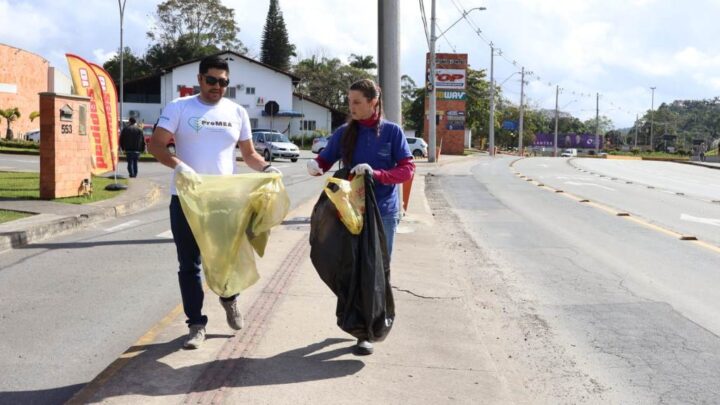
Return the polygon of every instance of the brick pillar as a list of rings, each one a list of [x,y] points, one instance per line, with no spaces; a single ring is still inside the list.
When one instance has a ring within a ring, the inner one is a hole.
[[[84,180],[91,181],[91,156],[90,147],[87,131],[87,117],[89,113],[89,98],[84,96],[64,95],[47,92],[40,94],[40,195],[40,199],[50,199],[77,196],[83,191],[82,185]]]

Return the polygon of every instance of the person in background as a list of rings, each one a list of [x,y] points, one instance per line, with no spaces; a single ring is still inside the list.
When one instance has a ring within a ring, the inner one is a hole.
[[[226,59],[211,55],[200,62],[197,78],[200,88],[200,94],[178,98],[169,103],[162,112],[150,141],[149,150],[161,164],[174,169],[174,177],[180,173],[193,174],[231,175],[236,171],[235,156],[235,146],[238,145],[245,164],[255,171],[280,174],[280,170],[265,162],[263,157],[256,152],[252,144],[250,122],[246,109],[223,96],[229,84],[229,67]],[[170,221],[179,264],[178,276],[184,311],[190,331],[183,347],[196,350],[205,340],[208,317],[202,313],[204,294],[201,278],[201,256],[200,251],[180,204],[173,177],[171,185]],[[220,302],[225,310],[227,322],[230,328],[237,330],[243,328],[243,318],[239,307],[238,294],[231,297],[220,297]],[[174,136],[176,155],[171,154],[166,146]]]
[[[145,143],[142,129],[136,125],[136,121],[134,117],[130,117],[128,121],[128,125],[123,128],[120,135],[120,139],[119,143],[121,148],[124,152],[126,157],[129,177],[133,178],[137,176],[138,172],[138,161],[140,156],[145,150]]]
[[[380,88],[372,80],[364,79],[352,84],[349,89],[348,96],[350,114],[347,123],[336,130],[328,141],[327,145],[317,157],[308,161],[307,170],[310,175],[318,176],[329,170],[338,160],[354,174],[367,174],[374,178],[374,190],[386,238],[388,255],[391,257],[396,229],[401,215],[399,192],[397,185],[411,179],[415,169],[411,152],[405,136],[400,125],[383,119],[383,113]],[[361,355],[373,354],[373,346],[371,342],[358,340],[354,353]]]

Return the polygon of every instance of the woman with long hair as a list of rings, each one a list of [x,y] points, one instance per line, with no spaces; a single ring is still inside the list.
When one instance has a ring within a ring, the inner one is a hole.
[[[366,174],[372,176],[374,183],[374,190],[383,225],[387,246],[388,257],[391,257],[395,233],[401,214],[399,191],[397,185],[411,179],[415,169],[411,152],[405,136],[400,125],[383,119],[383,113],[380,87],[370,79],[363,79],[352,84],[347,92],[350,112],[347,122],[336,130],[329,140],[327,145],[317,157],[308,161],[307,168],[310,175],[319,176],[331,168],[338,160],[354,174]],[[355,354],[366,355],[373,353],[373,344],[365,340],[359,340],[355,349]]]

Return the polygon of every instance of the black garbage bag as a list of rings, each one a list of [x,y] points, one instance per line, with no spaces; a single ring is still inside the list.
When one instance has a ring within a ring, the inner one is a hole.
[[[336,313],[338,327],[359,339],[374,342],[383,340],[391,330],[395,315],[394,303],[390,282],[390,270],[384,231],[373,189],[373,181],[371,176],[365,176],[365,209],[362,232],[358,235],[352,235],[340,220],[337,209],[323,191],[314,207],[311,219],[310,241],[311,247],[311,260],[320,277],[337,297]],[[336,172],[335,176],[346,180],[348,176],[348,169],[342,169]]]

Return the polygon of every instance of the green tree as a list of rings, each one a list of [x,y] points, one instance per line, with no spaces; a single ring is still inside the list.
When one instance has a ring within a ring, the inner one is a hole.
[[[145,59],[134,54],[130,47],[125,47],[123,54],[123,80],[128,81],[142,77],[152,73],[152,71]],[[103,67],[111,76],[117,88],[119,89],[120,79],[120,53],[118,49],[118,53],[112,58],[104,63]]]
[[[366,78],[375,79],[368,72],[344,64],[337,58],[330,58],[313,56],[300,61],[293,67],[293,73],[302,79],[297,87],[297,91],[324,103],[338,110],[347,111],[347,94],[349,86],[355,81]]]
[[[286,27],[282,13],[279,8],[278,0],[271,0],[264,27],[261,48],[261,61],[266,64],[287,72],[291,66],[290,59],[291,56],[296,56],[295,49],[295,45],[289,43],[289,39]]]
[[[466,128],[472,129],[473,137],[472,144],[479,144],[483,139],[487,140],[489,133],[489,103],[490,84],[486,77],[486,71],[467,68],[466,93]],[[501,88],[496,87],[494,94],[496,105],[502,99]],[[497,129],[500,125],[500,115],[496,113],[494,125]]]
[[[178,41],[172,44],[158,43],[151,46],[147,51],[144,58],[150,72],[156,72],[165,67],[177,64],[185,61],[203,57],[210,54],[216,53],[220,51],[216,46],[210,45],[198,47],[193,44],[189,37],[181,37]]]
[[[349,58],[349,65],[355,68],[366,70],[375,69],[379,66],[373,61],[373,56],[369,55],[365,56],[361,55],[351,54]]]
[[[407,75],[401,75],[401,106],[403,126],[407,128],[415,129],[417,131],[422,122],[422,118],[417,122],[410,112],[414,102],[419,96],[417,86],[413,79]]]
[[[233,9],[223,6],[219,0],[167,0],[157,5],[155,25],[147,33],[147,37],[156,45],[160,45],[163,50],[188,47],[194,49],[230,50],[243,54],[247,51],[241,41],[237,38],[240,30],[235,22]]]
[[[611,119],[603,114],[598,117],[598,134],[602,135],[614,129],[614,125]],[[596,126],[596,118],[591,118],[584,121],[584,126],[588,133],[594,134]]]
[[[0,110],[0,117],[5,118],[7,123],[6,138],[10,140],[14,139],[13,132],[11,128],[11,123],[17,119],[21,117],[21,113],[17,107],[7,108],[9,109]]]

